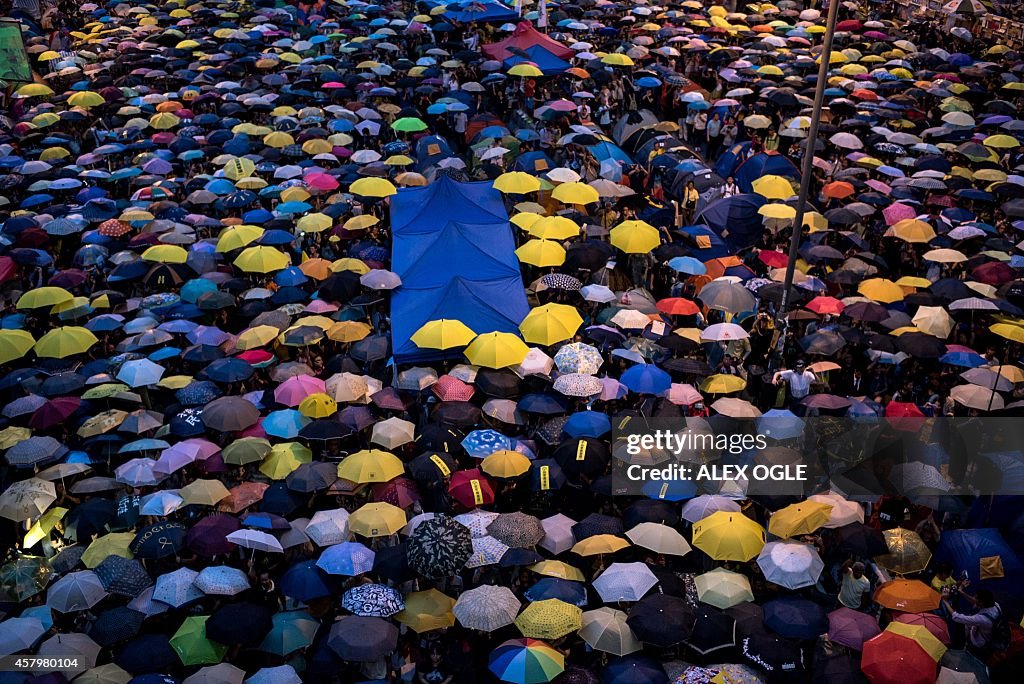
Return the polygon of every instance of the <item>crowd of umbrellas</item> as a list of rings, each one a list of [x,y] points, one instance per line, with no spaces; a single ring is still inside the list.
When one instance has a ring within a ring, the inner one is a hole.
[[[81,4],[64,34],[25,33],[36,82],[13,86],[0,127],[0,519],[6,554],[0,566],[0,656],[43,657],[23,671],[0,673],[4,682],[279,684],[306,682],[660,684],[785,682],[963,684],[1010,681],[1021,646],[1023,508],[1016,497],[973,496],[961,489],[936,448],[905,466],[926,496],[890,491],[852,497],[822,477],[809,496],[747,496],[745,484],[652,483],[635,496],[618,493],[615,478],[627,465],[659,465],[671,455],[616,448],[612,427],[655,416],[689,427],[749,419],[771,446],[738,461],[786,463],[812,419],[907,420],[924,434],[941,418],[1013,421],[1024,406],[1024,254],[1018,244],[1024,229],[1024,56],[989,37],[897,20],[889,3],[843,3],[833,52],[822,55],[823,15],[789,1],[730,9],[701,2],[500,2],[284,5],[172,2]],[[471,181],[503,198],[531,309],[514,329],[474,329],[453,312],[427,321],[407,340],[425,360],[396,361],[389,305],[405,275],[392,271],[391,206],[403,192]],[[979,653],[942,602],[992,588],[1013,630],[1009,645]],[[792,291],[783,288],[802,157],[812,154],[814,170]],[[991,445],[1001,431],[990,427],[981,440],[1008,491],[1024,491],[1023,445]],[[871,588],[858,607],[836,602],[852,562],[866,563]],[[820,136],[807,140],[815,77],[822,58],[830,64]],[[965,18],[985,10],[979,1],[956,0],[950,10]],[[74,668],[47,666],[45,658],[75,659]]]

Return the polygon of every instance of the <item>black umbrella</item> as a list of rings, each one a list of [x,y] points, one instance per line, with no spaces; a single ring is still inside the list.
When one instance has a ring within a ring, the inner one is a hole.
[[[94,568],[95,572],[106,590],[112,594],[133,598],[138,596],[148,587],[152,585],[153,581],[140,561],[133,559],[127,559],[120,556],[110,555]]]
[[[457,466],[453,457],[447,453],[435,451],[429,451],[421,454],[407,464],[407,469],[414,479],[427,482],[440,481],[447,477],[456,470]]]
[[[124,606],[120,606],[105,611],[98,616],[96,620],[89,628],[88,634],[99,646],[110,647],[129,640],[137,635],[145,618],[144,614]]]
[[[382,577],[397,583],[405,582],[416,578],[416,573],[409,567],[408,558],[408,542],[403,542],[398,545],[379,547],[374,558],[373,572]]]
[[[756,666],[772,674],[787,675],[798,672],[805,668],[803,650],[795,643],[783,637],[760,631],[744,637],[740,642],[740,650],[743,657]]]
[[[604,471],[610,459],[610,453],[607,444],[599,440],[588,438],[579,438],[563,442],[556,450],[554,454],[555,459],[567,474],[578,475],[596,476]]]
[[[858,659],[849,653],[835,653],[827,656],[823,654],[815,657],[813,669],[813,684],[865,684],[869,681],[861,672]]]
[[[328,488],[338,479],[336,465],[332,463],[321,462],[303,463],[286,477],[287,488],[297,492],[308,493]]]
[[[369,662],[377,660],[392,652],[397,646],[398,630],[395,625],[378,617],[345,616],[334,622],[327,639],[328,646],[343,660],[358,662]]]
[[[917,332],[911,332],[900,335],[897,339],[897,345],[899,349],[912,356],[919,358],[938,358],[945,354],[945,343],[941,339],[925,333]]]
[[[221,432],[235,432],[243,430],[255,424],[260,419],[260,412],[252,403],[239,396],[226,396],[214,400],[205,406],[202,417],[202,421],[208,428]]]
[[[244,602],[226,605],[214,612],[206,622],[206,634],[209,639],[227,645],[255,645],[260,643],[273,626],[270,611],[264,606],[252,603]]]
[[[138,675],[153,672],[168,671],[180,667],[180,661],[176,653],[170,645],[168,636],[161,634],[147,634],[136,638],[127,644],[114,658],[114,662],[129,673]]]
[[[603,534],[620,535],[624,533],[624,526],[622,520],[616,517],[596,513],[592,513],[580,521],[573,525],[571,529],[573,536],[577,542],[593,536]]]
[[[440,515],[432,519],[426,520],[416,527],[409,539],[407,554],[409,567],[424,577],[435,579],[455,573],[463,567],[473,552],[470,531],[451,517]]]
[[[736,620],[719,610],[702,604],[696,609],[695,618],[692,634],[685,641],[688,646],[703,655],[725,648],[736,646]]]
[[[93,535],[99,535],[107,531],[108,527],[116,518],[116,511],[114,502],[109,499],[95,498],[84,502],[70,511],[64,521],[64,538],[73,542],[81,540],[83,543],[91,540]]]
[[[659,662],[651,658],[643,656],[629,656],[612,660],[600,671],[600,679],[603,684],[668,684],[669,679],[662,666]]]
[[[792,639],[811,640],[828,631],[829,623],[825,610],[818,604],[810,600],[789,596],[766,602],[763,607],[763,621],[766,627],[780,635]]]
[[[833,529],[833,540],[839,550],[847,552],[859,557],[871,557],[888,553],[888,547],[881,531],[863,523],[855,522]]]
[[[694,627],[694,612],[685,599],[661,594],[650,594],[633,605],[628,614],[627,623],[640,640],[657,647],[667,648],[687,640],[692,634]]]
[[[162,558],[175,555],[184,547],[188,528],[182,523],[167,521],[154,524],[144,528],[139,531],[129,546],[130,550],[139,558],[152,559]]]

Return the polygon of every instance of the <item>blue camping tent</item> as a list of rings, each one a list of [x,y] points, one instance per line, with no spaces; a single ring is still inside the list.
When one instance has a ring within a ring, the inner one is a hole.
[[[415,148],[415,156],[417,160],[416,169],[421,172],[445,158],[454,156],[452,149],[446,139],[438,135],[430,135],[419,139],[416,143]]]
[[[952,567],[956,576],[966,575],[974,587],[982,586],[998,591],[1016,586],[1024,576],[1024,568],[1017,556],[997,528],[982,528],[978,529],[943,530],[935,556],[937,561],[949,563]],[[1002,577],[991,577],[982,581],[981,576],[983,564],[991,570],[1001,566]],[[998,556],[998,564],[994,559]]]
[[[734,144],[723,151],[718,160],[714,168],[717,174],[723,178],[727,178],[733,175],[737,169],[750,154],[751,142],[748,141]]]
[[[632,164],[633,162],[629,155],[618,146],[610,141],[601,141],[594,145],[587,146],[587,148],[599,163],[608,159],[620,161],[624,164]]]
[[[738,166],[732,174],[739,188],[744,192],[752,192],[752,183],[759,178],[766,175],[777,175],[799,181],[801,175],[799,169],[788,157],[777,153],[762,152],[749,157]]]
[[[692,225],[677,229],[679,233],[688,236],[688,243],[696,244],[696,249],[692,249],[690,255],[703,262],[726,256],[731,253],[725,241],[714,231],[705,225]]]
[[[444,15],[445,19],[462,23],[467,23],[476,21],[491,22],[504,22],[515,21],[519,18],[516,10],[495,0],[470,0],[468,1],[449,4]],[[443,4],[437,2],[428,2],[427,5],[436,6]]]
[[[535,175],[539,175],[557,167],[548,155],[541,150],[523,153],[514,160],[512,171],[521,171]]]
[[[741,194],[713,201],[700,211],[696,220],[705,224],[724,240],[732,251],[736,252],[754,245],[764,230],[763,221],[757,210],[768,201],[762,196],[757,194]]]
[[[426,323],[438,319],[457,319],[478,333],[496,331],[517,332],[519,324],[529,310],[520,273],[508,217],[501,196],[489,183],[460,183],[443,174],[432,185],[401,189],[391,202],[393,241],[392,268],[402,279],[402,286],[393,293],[391,304],[392,338],[395,360],[400,363],[437,359],[444,355],[439,351],[419,349],[409,338]]]

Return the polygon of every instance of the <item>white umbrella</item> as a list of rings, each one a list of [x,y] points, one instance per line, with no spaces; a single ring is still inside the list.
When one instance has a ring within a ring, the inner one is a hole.
[[[521,606],[520,602],[509,588],[503,586],[483,585],[462,593],[453,608],[453,613],[461,625],[469,629],[491,632],[513,623]]]
[[[723,496],[704,494],[689,500],[682,509],[682,519],[691,523],[695,523],[718,511],[737,512],[741,510],[739,505],[732,499]]]
[[[280,542],[276,538],[269,534],[258,530],[244,529],[240,529],[225,536],[226,540],[239,546],[257,551],[274,552],[283,552],[283,548]]]
[[[244,684],[302,684],[302,679],[291,665],[285,665],[263,668],[244,681]]]
[[[487,511],[480,509],[476,509],[464,514],[457,515],[454,519],[468,529],[473,537],[482,537],[487,536],[487,528],[499,515],[498,513]]]
[[[638,601],[658,583],[658,579],[646,564],[639,562],[631,563],[614,563],[593,581],[594,588],[605,602],[628,601]]]
[[[249,588],[249,581],[245,573],[238,569],[228,566],[210,566],[200,571],[193,584],[196,588],[208,595],[216,595],[233,596]]]
[[[822,527],[829,528],[837,528],[849,524],[857,522],[863,523],[865,518],[865,511],[858,503],[849,501],[837,493],[827,492],[809,496],[808,500],[832,506],[828,522]]]
[[[305,535],[319,546],[323,547],[344,542],[349,538],[348,527],[349,512],[341,508],[322,511],[317,511],[309,521],[304,530]]]
[[[641,650],[643,645],[626,622],[627,614],[609,607],[603,607],[582,613],[582,625],[578,632],[581,638],[589,645],[596,650],[621,656]]]
[[[583,287],[580,291],[583,297],[587,301],[602,303],[607,303],[615,301],[619,298],[610,288],[604,285],[592,284]]]
[[[728,341],[749,338],[749,333],[739,325],[731,323],[719,323],[709,326],[700,332],[700,337],[702,341]]]
[[[767,542],[758,556],[757,562],[768,581],[789,589],[796,589],[815,585],[824,567],[824,563],[812,545],[788,541]]]
[[[182,684],[242,684],[245,677],[245,671],[229,663],[220,663],[216,665],[204,667],[184,680]]]
[[[46,605],[52,609],[62,613],[72,612],[89,609],[108,594],[96,573],[90,570],[85,570],[71,573],[61,578],[48,588]]]
[[[36,518],[44,513],[56,499],[55,485],[51,482],[35,477],[13,482],[0,497],[0,516],[16,522],[21,522]]]
[[[187,568],[180,568],[172,572],[162,575],[157,578],[152,600],[164,603],[170,606],[176,608],[188,603],[203,598],[203,593],[193,583],[200,573]]]
[[[651,550],[660,554],[682,556],[688,553],[692,549],[685,538],[675,529],[663,524],[652,522],[643,522],[630,529],[626,535],[634,544]]]
[[[386,449],[393,450],[405,444],[413,442],[415,438],[415,423],[395,417],[391,417],[383,421],[377,422],[373,427],[370,441]]]
[[[510,547],[492,536],[485,536],[481,537],[475,537],[471,539],[473,551],[465,564],[466,569],[498,564],[502,556],[508,551]]]
[[[540,521],[546,534],[537,545],[554,555],[558,555],[572,548],[575,543],[571,528],[578,522],[560,513]]]
[[[721,568],[716,568],[693,579],[694,580],[699,600],[708,604],[722,609],[726,609],[737,604],[754,600],[749,581],[744,575]]]

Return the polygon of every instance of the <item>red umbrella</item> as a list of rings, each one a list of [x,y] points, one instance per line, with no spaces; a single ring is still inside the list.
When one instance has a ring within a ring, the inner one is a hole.
[[[973,269],[971,273],[974,279],[997,287],[1015,279],[1015,272],[1009,265],[996,261],[983,264]]]
[[[431,389],[436,396],[442,401],[469,401],[475,391],[473,387],[454,377],[449,375],[443,375],[432,385]]]
[[[881,631],[876,619],[871,615],[845,607],[841,607],[828,614],[829,622],[828,637],[830,641],[860,651],[866,641],[878,635]]]
[[[29,427],[38,430],[45,430],[62,423],[78,409],[82,402],[79,397],[58,397],[43,404],[34,412],[29,422]]]
[[[758,253],[758,259],[771,268],[781,268],[786,266],[788,261],[787,255],[780,251],[767,250],[763,250]]]
[[[836,24],[836,31],[843,32],[859,32],[864,26],[861,21],[853,19],[849,19],[841,21]]]
[[[495,495],[493,487],[487,477],[478,469],[474,469],[458,471],[453,474],[449,490],[452,497],[466,508],[473,508],[495,502]]]
[[[671,315],[693,315],[698,313],[700,309],[694,302],[687,299],[676,297],[659,300],[656,305],[657,310],[663,313]]]
[[[892,418],[924,418],[924,414],[920,410],[915,404],[907,402],[897,402],[893,401],[888,404],[885,409],[885,416]]]
[[[934,684],[936,677],[936,663],[928,653],[912,639],[892,632],[884,632],[864,643],[861,668],[872,684]]]
[[[835,298],[826,296],[817,296],[806,305],[806,308],[821,315],[830,314],[841,314],[845,306],[841,301]]]
[[[932,613],[902,613],[895,616],[895,621],[912,625],[923,626],[936,637],[939,641],[948,646],[951,644],[951,639],[946,621],[939,615]]]
[[[13,278],[18,268],[16,263],[11,257],[3,256],[0,259],[0,283],[5,282]]]

